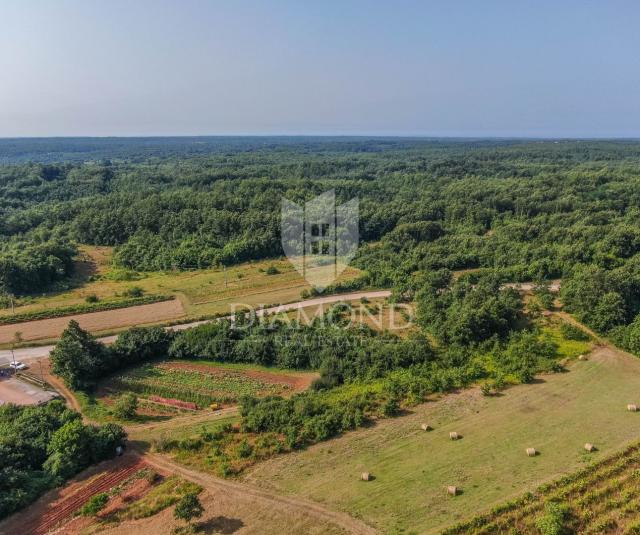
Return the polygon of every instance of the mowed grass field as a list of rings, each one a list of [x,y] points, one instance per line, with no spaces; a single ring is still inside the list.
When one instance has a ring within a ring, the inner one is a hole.
[[[93,247],[83,246],[82,259],[77,262],[77,275],[70,290],[23,299],[15,309],[16,313],[83,304],[87,296],[94,295],[101,299],[113,299],[134,286],[142,288],[146,294],[174,295],[181,301],[187,316],[192,317],[228,312],[231,303],[251,305],[286,303],[300,299],[301,291],[311,287],[286,259],[280,259],[240,264],[226,269],[209,269],[189,271],[139,273],[130,280],[118,280],[125,276],[122,271],[112,267],[111,261],[113,250],[107,247]],[[337,280],[348,280],[359,275],[359,270],[348,267]],[[269,276],[265,270],[272,265],[280,272]],[[11,309],[2,309],[0,316],[12,314]]]
[[[104,325],[92,323],[86,327],[96,334],[107,334],[132,325],[151,324],[160,321],[179,320],[229,313],[235,309],[293,302],[301,299],[301,291],[311,287],[286,259],[246,263],[223,270],[215,269],[175,272],[126,273],[112,267],[112,248],[83,246],[77,265],[76,274],[69,290],[19,299],[14,313],[26,313],[84,304],[87,297],[95,295],[99,301],[125,299],[124,292],[134,287],[141,287],[146,295],[172,295],[180,302],[145,305],[149,308],[171,309],[171,313],[162,315],[155,321],[138,313],[127,315],[124,309],[95,313],[95,318],[105,317]],[[54,320],[42,320],[5,326],[0,337],[0,343],[8,343],[16,331],[22,332],[23,341],[38,340],[43,342],[54,340],[61,330],[58,324],[66,325],[69,319],[62,317],[53,325],[41,323]],[[337,280],[347,280],[357,277],[361,272],[354,268],[347,268]],[[0,317],[13,314],[10,308],[0,310]],[[272,266],[278,270],[276,274],[268,275],[265,270]]]
[[[381,421],[370,428],[354,432],[304,451],[275,458],[258,465],[244,479],[279,493],[299,495],[347,512],[386,533],[436,533],[447,526],[472,516],[551,479],[609,455],[640,436],[640,414],[626,411],[627,403],[640,402],[640,360],[608,347],[599,347],[584,361],[572,361],[566,373],[544,375],[535,384],[512,387],[498,397],[483,397],[477,388],[446,396],[437,401],[418,406],[407,416]],[[462,487],[462,494],[454,498],[446,495],[446,485]],[[587,441],[595,444],[599,451],[589,454],[582,448]],[[368,482],[359,481],[363,471],[371,472],[376,479]],[[541,454],[531,458],[525,454],[526,447],[535,447]],[[449,440],[449,431],[457,431],[463,438],[457,441]],[[425,432],[419,428],[424,421],[434,427],[433,431]]]

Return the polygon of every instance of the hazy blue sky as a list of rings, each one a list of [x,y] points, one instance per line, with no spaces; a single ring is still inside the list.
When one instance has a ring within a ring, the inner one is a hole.
[[[640,136],[640,3],[635,0],[564,0],[370,1],[114,0],[0,0],[0,136],[83,135],[256,134],[371,134],[525,136]]]

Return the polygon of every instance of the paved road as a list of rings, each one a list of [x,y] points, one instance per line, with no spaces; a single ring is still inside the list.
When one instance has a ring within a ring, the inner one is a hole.
[[[296,310],[302,308],[319,306],[344,301],[351,301],[363,298],[388,298],[391,294],[390,290],[378,290],[331,295],[256,310],[258,316],[269,314]],[[30,361],[47,357],[54,346],[49,345],[45,346],[15,349],[15,360]],[[186,329],[216,320],[204,320],[167,327],[169,329],[177,331]],[[532,291],[536,285],[528,283],[513,283],[505,284],[504,287],[510,287],[522,291]],[[0,363],[5,359],[12,359],[10,350],[2,350],[0,354]],[[117,335],[99,338],[102,343],[111,344],[116,340]],[[560,289],[560,281],[552,281],[549,289],[555,293]]]
[[[258,309],[256,313],[258,317],[263,315],[296,310],[308,307],[314,307],[344,301],[349,301],[358,300],[362,298],[372,299],[377,298],[386,298],[390,296],[391,292],[387,290],[378,290],[325,296],[292,303],[275,306],[263,309]],[[48,345],[44,346],[21,348],[15,350],[15,359],[22,361],[31,361],[48,357],[54,345]],[[167,327],[167,329],[177,331],[186,329],[216,320],[204,320]],[[98,340],[106,344],[111,344],[116,340],[117,335],[103,337]],[[11,351],[4,350],[0,352],[0,362],[4,359],[12,359]]]

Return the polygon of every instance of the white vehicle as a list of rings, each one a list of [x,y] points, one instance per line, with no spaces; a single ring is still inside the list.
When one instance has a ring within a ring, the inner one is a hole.
[[[19,361],[14,361],[16,362],[11,362],[9,366],[13,369],[17,371],[18,370],[23,370],[28,368],[28,366],[23,363]]]

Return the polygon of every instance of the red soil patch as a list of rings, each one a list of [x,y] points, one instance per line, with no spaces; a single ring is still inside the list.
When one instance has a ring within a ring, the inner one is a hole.
[[[156,403],[169,405],[184,409],[193,410],[197,410],[198,406],[192,402],[187,402],[176,399],[170,398],[165,398],[158,396],[152,395],[148,397],[149,401]]]
[[[143,478],[134,481],[121,493],[111,499],[98,515],[99,518],[104,518],[117,511],[123,508],[129,504],[142,498],[154,485],[147,479]]]
[[[33,513],[30,517],[15,520],[19,522],[19,530],[12,533],[27,533],[33,535],[45,535],[71,516],[94,495],[107,491],[118,485],[141,469],[147,466],[143,461],[136,458],[129,458],[124,460],[111,470],[99,474],[86,481],[72,483],[60,492],[59,498],[51,502],[44,508],[34,508]]]
[[[211,375],[224,375],[235,374],[258,380],[268,384],[285,385],[293,391],[298,392],[308,389],[313,381],[320,375],[311,373],[298,374],[294,372],[284,374],[282,373],[258,370],[241,370],[230,368],[211,366],[204,364],[187,363],[178,361],[172,361],[159,365],[163,368],[190,371]]]

